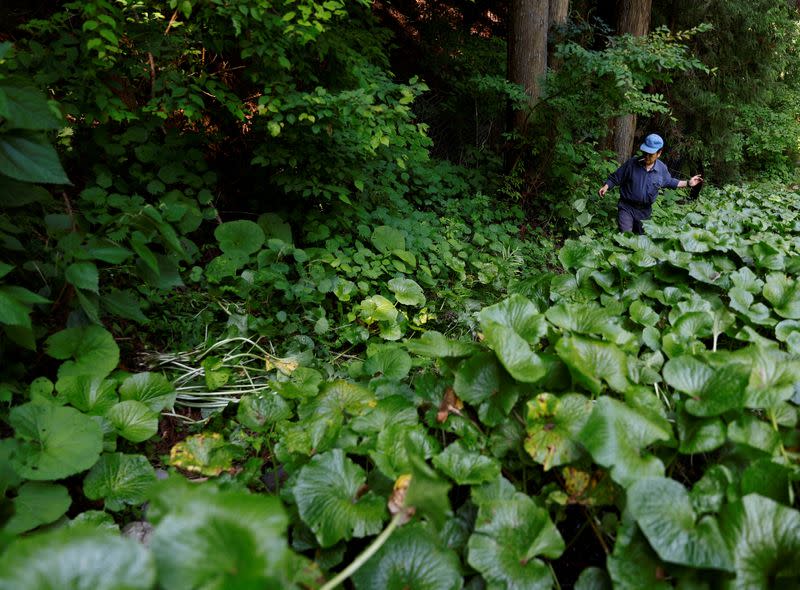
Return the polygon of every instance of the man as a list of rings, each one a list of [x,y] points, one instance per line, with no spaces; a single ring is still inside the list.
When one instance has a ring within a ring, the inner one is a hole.
[[[616,186],[620,186],[620,198],[618,204],[618,227],[620,232],[634,232],[639,235],[644,233],[642,222],[650,218],[653,204],[660,188],[682,188],[687,186],[694,187],[704,181],[700,175],[695,175],[687,181],[673,178],[664,163],[659,161],[664,145],[663,139],[658,134],[649,134],[640,148],[643,153],[642,157],[633,157],[628,160],[612,174],[597,193],[603,198],[608,190]]]

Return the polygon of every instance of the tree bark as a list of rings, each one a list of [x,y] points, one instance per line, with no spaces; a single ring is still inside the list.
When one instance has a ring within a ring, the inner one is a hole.
[[[617,34],[630,34],[636,36],[646,35],[649,31],[650,20],[652,4],[652,0],[617,0]],[[636,127],[636,115],[628,114],[616,118],[614,123],[613,142],[618,161],[622,164],[631,154],[634,147],[634,138]]]
[[[550,33],[549,38],[547,63],[549,68],[556,71],[560,66],[554,58],[555,47],[560,41],[557,29],[562,26],[567,22],[569,13],[569,0],[549,0],[549,29]]]
[[[508,41],[508,77],[511,82],[522,85],[529,97],[528,106],[532,108],[537,102],[541,94],[542,81],[547,69],[547,37],[549,17],[549,0],[512,0]],[[513,119],[513,129],[524,132],[528,115],[525,110],[514,112]]]

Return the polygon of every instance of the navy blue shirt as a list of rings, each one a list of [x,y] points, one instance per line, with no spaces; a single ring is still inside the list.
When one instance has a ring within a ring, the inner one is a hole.
[[[646,171],[643,157],[638,156],[630,158],[612,174],[607,178],[606,183],[610,188],[620,186],[620,201],[640,207],[649,207],[656,199],[660,188],[678,188],[679,180],[672,177],[664,163],[657,159],[650,171]]]

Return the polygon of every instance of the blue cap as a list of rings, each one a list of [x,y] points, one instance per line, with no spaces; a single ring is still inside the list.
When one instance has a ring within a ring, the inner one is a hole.
[[[664,140],[657,134],[650,134],[645,138],[644,143],[640,146],[640,150],[647,153],[653,154],[657,152],[663,148],[664,144]]]

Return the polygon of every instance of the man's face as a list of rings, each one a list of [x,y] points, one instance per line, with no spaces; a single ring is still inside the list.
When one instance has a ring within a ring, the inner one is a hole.
[[[646,166],[650,166],[655,163],[655,162],[660,156],[662,152],[660,150],[652,154],[644,152],[644,159]]]

